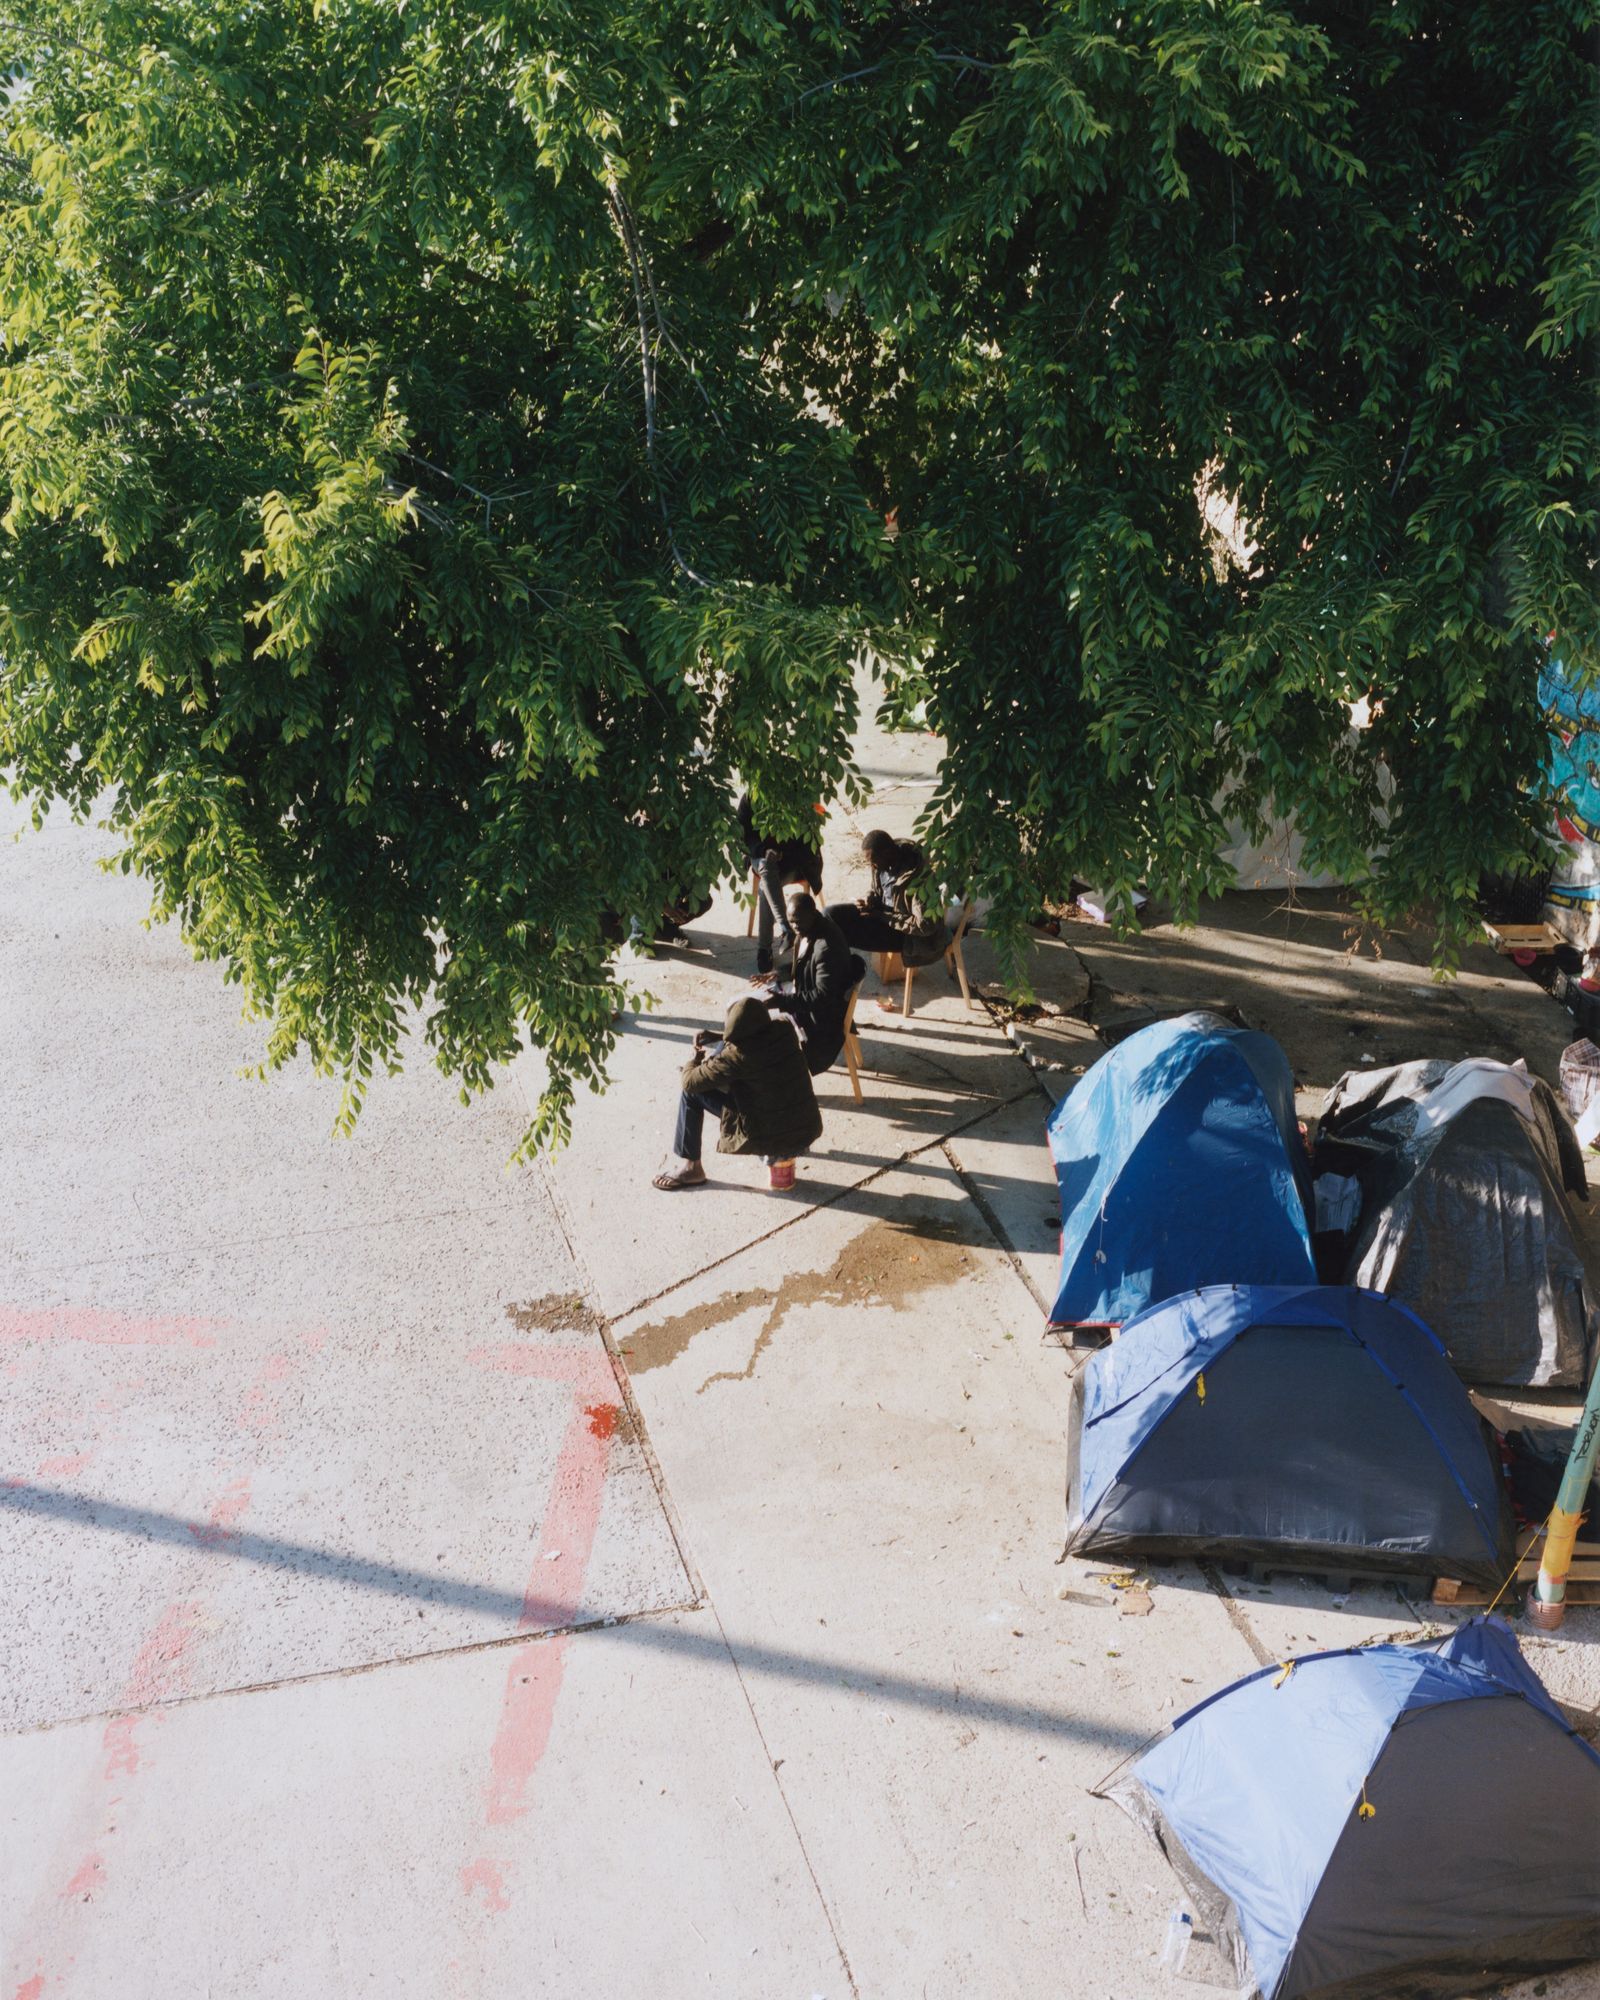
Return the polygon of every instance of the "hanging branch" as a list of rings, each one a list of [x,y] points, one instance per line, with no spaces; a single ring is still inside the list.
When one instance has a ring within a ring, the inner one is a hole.
[[[645,417],[646,451],[670,553],[679,571],[698,587],[710,587],[707,580],[692,568],[684,558],[676,538],[656,450],[656,366],[650,331],[650,315],[646,301],[648,269],[631,214],[614,179],[606,182],[607,205],[614,226],[628,258],[636,308]]]

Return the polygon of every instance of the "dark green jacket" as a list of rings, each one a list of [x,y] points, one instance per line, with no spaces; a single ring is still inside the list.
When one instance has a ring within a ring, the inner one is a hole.
[[[691,1062],[682,1073],[683,1090],[726,1092],[733,1104],[722,1114],[718,1152],[753,1153],[775,1159],[789,1159],[807,1150],[821,1136],[822,1122],[803,1052],[793,1029],[759,1001],[749,997],[736,1002],[728,1014],[724,1045],[701,1062]]]

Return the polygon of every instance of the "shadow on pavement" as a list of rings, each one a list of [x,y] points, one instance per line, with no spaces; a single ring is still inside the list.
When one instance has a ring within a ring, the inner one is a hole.
[[[445,1604],[505,1620],[507,1637],[528,1638],[563,1631],[601,1631],[614,1642],[769,1675],[787,1681],[873,1695],[909,1708],[959,1715],[964,1721],[1093,1743],[1124,1752],[1138,1747],[1148,1736],[1122,1727],[1004,1698],[968,1696],[951,1687],[861,1663],[827,1661],[783,1649],[725,1639],[720,1632],[694,1632],[641,1617],[624,1622],[574,1623],[571,1605],[545,1603],[493,1587],[250,1532],[230,1533],[220,1539],[209,1523],[57,1489],[17,1483],[0,1488],[0,1509],[182,1548],[186,1553],[239,1561],[422,1603]]]

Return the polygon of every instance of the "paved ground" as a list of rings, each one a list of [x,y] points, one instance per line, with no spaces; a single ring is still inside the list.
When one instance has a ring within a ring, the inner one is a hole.
[[[476,2000],[607,1994],[1129,2000],[1170,1990],[1155,1958],[1177,1889],[1155,1850],[1085,1788],[1195,1696],[1266,1659],[1420,1624],[1428,1608],[1382,1589],[1335,1600],[1317,1584],[1217,1589],[1182,1565],[1162,1576],[1149,1617],[1124,1617],[1097,1564],[1059,1565],[1063,1418],[1073,1357],[1039,1338],[1055,1250],[1054,1185],[1041,1133],[1049,1102],[1099,1050],[1092,1023],[1142,1000],[1227,999],[1286,1041],[1310,1111],[1350,1056],[1523,1051],[1547,1074],[1563,1035],[1557,1010],[1488,959],[1439,990],[1404,939],[1350,955],[1333,898],[1300,915],[1259,896],[1226,899],[1198,930],[1121,945],[1082,929],[1036,953],[1042,1012],[1012,1029],[965,1007],[939,967],[919,975],[913,1019],[865,1015],[866,1102],[828,1078],[825,1137],[792,1196],[767,1193],[752,1163],[712,1160],[715,1189],[667,1198],[651,1192],[688,1036],[737,994],[753,959],[740,909],[724,897],[683,949],[637,968],[660,1002],[623,1036],[612,1094],[583,1105],[574,1146],[543,1172],[503,1169],[524,1115],[516,1085],[464,1114],[432,1071],[377,1089],[354,1142],[330,1142],[331,1096],[307,1077],[238,1081],[255,1043],[230,994],[168,934],[139,931],[140,892],[92,870],[93,833],[56,825],[0,852],[0,1026],[8,1056],[0,1257],[0,1595],[0,2000],[237,2000],[309,1994]],[[872,810],[831,828],[828,895],[855,893],[847,847],[864,823],[908,828],[926,795],[927,741],[867,735]],[[1600,1616],[1529,1650],[1564,1700],[1599,1704]],[[1552,2000],[1597,1992],[1579,1975],[1546,1983]]]

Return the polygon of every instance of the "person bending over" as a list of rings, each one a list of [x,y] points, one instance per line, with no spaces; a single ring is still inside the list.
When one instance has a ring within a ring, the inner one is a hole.
[[[757,875],[757,974],[768,973],[773,969],[774,934],[777,930],[779,949],[788,950],[793,941],[785,916],[784,891],[790,884],[804,884],[814,893],[820,893],[822,882],[822,860],[820,840],[815,844],[802,840],[774,841],[756,829],[749,792],[742,793],[735,810],[751,871]]]
[[[845,1017],[850,993],[865,974],[865,963],[852,951],[835,923],[819,909],[812,895],[791,890],[787,902],[790,923],[799,941],[792,989],[774,983],[769,1003],[774,1012],[786,1013],[801,1029],[807,1068],[814,1077],[832,1067],[843,1047]]]
[[[707,1178],[701,1163],[703,1123],[708,1110],[720,1118],[719,1153],[754,1153],[772,1160],[790,1160],[810,1147],[821,1134],[822,1124],[806,1062],[792,1025],[771,1013],[763,1001],[746,995],[730,1005],[720,1041],[702,1030],[695,1037],[693,1058],[684,1069],[672,1158],[653,1178],[653,1186],[666,1192],[703,1185]]]

